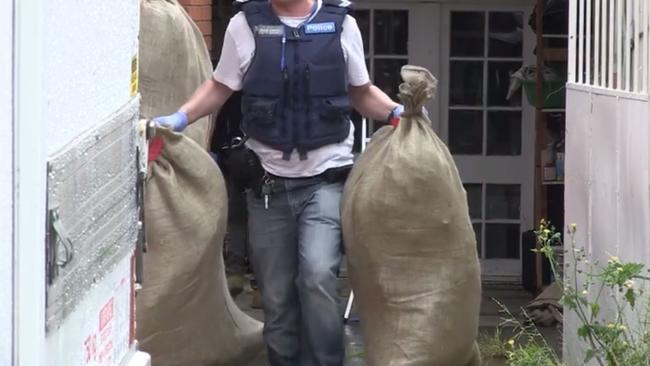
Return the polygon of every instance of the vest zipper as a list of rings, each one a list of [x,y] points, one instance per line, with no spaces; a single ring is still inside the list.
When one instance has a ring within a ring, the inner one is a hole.
[[[311,81],[310,70],[309,64],[307,64],[305,69],[306,91],[305,95],[306,115],[306,138],[309,138],[311,135],[311,128],[312,124],[310,119],[311,117],[310,113],[311,109],[310,101],[311,103],[310,92],[310,85]]]

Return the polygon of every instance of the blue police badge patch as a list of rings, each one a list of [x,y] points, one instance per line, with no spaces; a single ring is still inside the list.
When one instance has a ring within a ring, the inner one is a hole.
[[[324,22],[320,23],[311,23],[305,25],[305,34],[327,34],[336,32],[336,27],[334,22]]]

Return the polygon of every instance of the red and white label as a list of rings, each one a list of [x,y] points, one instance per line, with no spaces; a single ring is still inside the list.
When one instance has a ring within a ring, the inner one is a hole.
[[[99,325],[99,329],[100,333],[109,323],[111,323],[114,317],[114,298],[112,297],[108,302],[101,310],[100,313]]]

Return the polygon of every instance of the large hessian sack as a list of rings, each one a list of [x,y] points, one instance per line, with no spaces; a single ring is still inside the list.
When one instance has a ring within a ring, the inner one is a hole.
[[[151,162],[145,189],[145,214],[148,249],[144,256],[144,285],[137,295],[136,323],[138,340],[142,349],[151,354],[153,366],[224,366],[247,365],[263,351],[262,324],[241,312],[231,298],[227,288],[222,253],[222,246],[227,220],[227,196],[224,181],[220,171],[209,154],[199,145],[185,136],[165,130],[158,130],[164,142],[164,148],[155,161]]]
[[[140,32],[139,37],[139,89],[142,96],[141,107],[141,117],[150,119],[154,117],[173,113],[191,96],[198,86],[212,76],[212,65],[204,39],[199,29],[177,0],[141,0]],[[211,117],[207,116],[197,121],[183,132],[206,149],[208,146],[212,128]]]
[[[144,288],[138,292],[136,314],[137,338],[143,350],[150,353],[156,366],[216,366],[247,365],[263,351],[262,324],[242,313],[235,305],[227,290],[223,260],[221,255],[227,215],[227,198],[225,185],[219,169],[206,151],[211,133],[210,118],[206,117],[189,126],[182,135],[160,130],[156,139],[163,142],[162,152],[151,162],[145,189],[145,220],[148,250],[144,257]],[[140,44],[140,67],[141,117],[148,118],[172,113],[191,96],[197,87],[211,75],[210,59],[200,31],[176,0],[141,0]]]
[[[469,216],[466,195],[451,154],[432,129],[430,121],[422,113],[422,105],[434,95],[436,80],[426,69],[406,65],[402,70],[403,83],[400,87],[400,98],[407,109],[397,127],[386,126],[378,131],[355,165],[346,183],[342,205],[342,223],[351,282],[360,311],[362,334],[369,366],[480,366],[480,357],[476,343],[481,297],[480,272],[475,239]]]

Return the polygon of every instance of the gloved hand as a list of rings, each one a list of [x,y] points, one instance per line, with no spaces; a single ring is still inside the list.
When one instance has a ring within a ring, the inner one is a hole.
[[[181,111],[177,111],[176,113],[170,115],[157,117],[153,119],[157,126],[163,127],[167,127],[171,129],[176,132],[181,132],[187,127],[188,123],[188,118],[187,114]]]
[[[388,121],[393,127],[397,127],[399,123],[400,117],[401,115],[404,111],[404,106],[400,104],[398,104],[391,112],[389,116]]]
[[[394,108],[389,117],[389,122],[393,127],[397,127],[399,123],[401,115],[404,111],[405,110],[403,105],[399,104]],[[425,117],[426,117],[430,116],[426,108],[422,106],[422,112]]]

